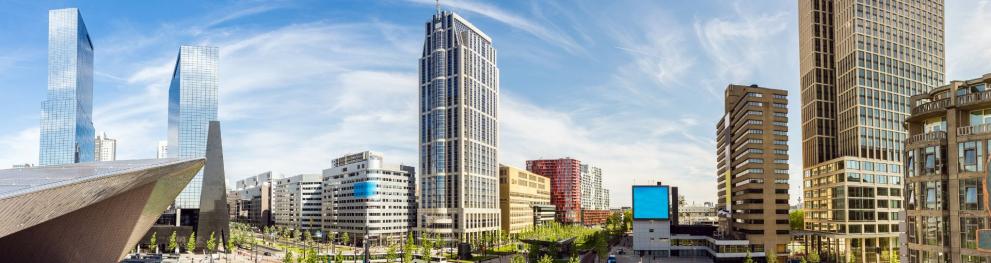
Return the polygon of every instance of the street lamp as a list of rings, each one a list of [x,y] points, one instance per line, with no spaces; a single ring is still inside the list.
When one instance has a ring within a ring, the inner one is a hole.
[[[317,251],[316,256],[320,256],[319,255],[321,251],[321,246],[319,242],[322,240],[323,234],[321,230],[317,230],[315,234],[315,236],[317,240]]]

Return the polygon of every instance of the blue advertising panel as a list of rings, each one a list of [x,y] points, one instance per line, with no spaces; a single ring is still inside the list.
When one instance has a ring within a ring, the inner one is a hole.
[[[375,196],[376,186],[375,182],[366,181],[364,182],[358,182],[354,184],[354,188],[353,197],[358,198],[369,198]]]
[[[668,186],[633,186],[633,220],[669,220],[670,195]]]

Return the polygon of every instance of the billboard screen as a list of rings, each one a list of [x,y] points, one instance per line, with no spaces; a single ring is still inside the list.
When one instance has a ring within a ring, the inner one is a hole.
[[[370,198],[374,196],[376,190],[376,186],[375,182],[366,181],[364,182],[358,182],[354,184],[354,188],[353,197],[358,198]]]
[[[669,210],[670,204],[669,200],[670,196],[668,186],[633,186],[633,220],[668,220],[670,216]]]

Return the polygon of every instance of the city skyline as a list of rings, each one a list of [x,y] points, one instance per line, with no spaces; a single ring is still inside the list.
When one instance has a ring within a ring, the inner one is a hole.
[[[282,174],[314,173],[329,167],[332,157],[365,149],[381,150],[394,161],[416,165],[415,64],[421,40],[423,18],[433,13],[432,1],[377,2],[365,7],[342,4],[352,15],[338,19],[293,20],[284,16],[302,11],[299,6],[239,6],[227,16],[215,16],[217,6],[198,7],[192,15],[174,23],[157,16],[147,17],[145,7],[120,7],[132,11],[119,19],[108,19],[109,6],[80,5],[99,49],[96,59],[93,122],[119,139],[118,159],[154,158],[156,141],[164,139],[164,113],[167,82],[178,44],[212,44],[221,47],[221,87],[222,104],[220,118],[227,123],[228,174],[231,182],[270,169]],[[790,2],[772,6],[744,6],[739,3],[717,9],[729,14],[699,14],[701,9],[721,5],[712,2],[690,7],[646,4],[645,10],[660,9],[659,24],[682,28],[672,33],[637,23],[628,43],[589,39],[603,32],[580,32],[572,19],[550,20],[540,12],[588,12],[579,7],[571,9],[551,3],[527,5],[518,3],[442,2],[442,8],[456,11],[492,35],[500,52],[503,88],[500,161],[520,168],[525,159],[572,157],[592,162],[603,168],[604,184],[612,189],[613,206],[629,205],[629,184],[642,183],[633,177],[664,181],[677,186],[699,185],[699,192],[686,193],[691,201],[715,201],[714,135],[709,124],[719,117],[719,108],[686,108],[677,101],[691,98],[691,104],[704,105],[720,102],[720,90],[727,83],[755,84],[786,89],[798,95],[796,5]],[[38,102],[42,101],[46,79],[43,73],[44,57],[43,31],[11,30],[25,38],[0,40],[0,47],[26,51],[0,57],[0,67],[11,73],[2,76],[18,96],[1,100],[0,110],[19,116],[0,129],[0,147],[15,150],[0,154],[0,166],[34,161],[37,156]],[[981,56],[963,57],[961,48],[991,36],[987,33],[959,36],[969,21],[982,21],[983,16],[966,16],[987,9],[987,3],[947,3],[947,79],[968,79],[991,70],[977,64]],[[252,67],[269,68],[258,62],[317,65],[338,59],[339,52],[310,59],[291,56],[275,61],[263,51],[273,47],[279,57],[296,47],[312,52],[331,52],[301,42],[312,37],[322,41],[342,41],[342,47],[357,48],[356,54],[371,56],[369,61],[357,62],[352,54],[333,66],[346,68],[327,78],[315,77],[320,71],[308,70],[295,74],[256,72]],[[789,106],[791,194],[798,197],[800,182],[799,112],[797,103]],[[63,6],[27,5],[6,27],[35,26],[46,24],[45,11]],[[329,93],[316,95],[331,102],[305,106],[315,100],[277,97],[302,106],[263,100],[251,93],[296,95],[330,86]],[[577,61],[584,63],[599,61],[608,66],[628,65],[627,69],[584,76],[563,73],[574,70],[583,74],[593,70],[561,65]],[[326,109],[308,118],[287,118],[287,127],[274,127],[277,120],[300,110]],[[686,72],[716,65],[718,78],[709,82]],[[741,62],[721,60],[740,51],[753,51],[758,54]],[[292,126],[317,121],[338,125],[316,125],[304,132]],[[267,166],[256,160],[284,155],[286,160]],[[315,80],[282,82],[287,78],[266,79],[278,74]],[[373,99],[382,103],[380,111],[362,109]],[[766,56],[773,46],[789,51],[783,56]],[[736,37],[744,47],[736,51],[725,44]],[[372,18],[355,18],[353,13],[365,12],[376,9]],[[585,80],[593,84],[579,84],[575,94],[558,94]],[[736,70],[751,63],[782,65]],[[176,28],[184,24],[210,25],[185,31]],[[402,11],[398,19],[385,18],[390,9]],[[687,46],[696,50],[682,54],[669,50]],[[274,109],[276,113],[255,117],[257,111]],[[629,61],[605,60],[606,56],[629,57]],[[264,86],[287,85],[296,87],[283,90]],[[326,141],[314,146],[298,147],[318,140]],[[635,125],[622,123],[624,119],[638,119]],[[687,27],[676,19],[689,16]],[[684,149],[676,154],[665,153],[666,149]],[[630,162],[644,164],[636,167],[621,165]],[[377,98],[361,93],[369,88]],[[628,105],[613,105],[621,100],[630,100]],[[547,74],[524,73],[536,69]],[[385,40],[385,44],[360,45]],[[601,112],[604,107],[621,108]],[[741,17],[754,11],[755,17]],[[639,132],[643,137],[627,138]],[[583,8],[597,10],[585,3]],[[376,137],[388,138],[374,143]]]

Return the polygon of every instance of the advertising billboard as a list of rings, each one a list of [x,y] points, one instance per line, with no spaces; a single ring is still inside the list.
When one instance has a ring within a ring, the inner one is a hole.
[[[358,182],[354,184],[353,197],[358,198],[370,198],[374,196],[376,190],[376,186],[375,182],[367,181],[363,182]]]
[[[668,220],[670,217],[669,207],[670,209],[670,190],[668,186],[633,186],[633,220]]]

